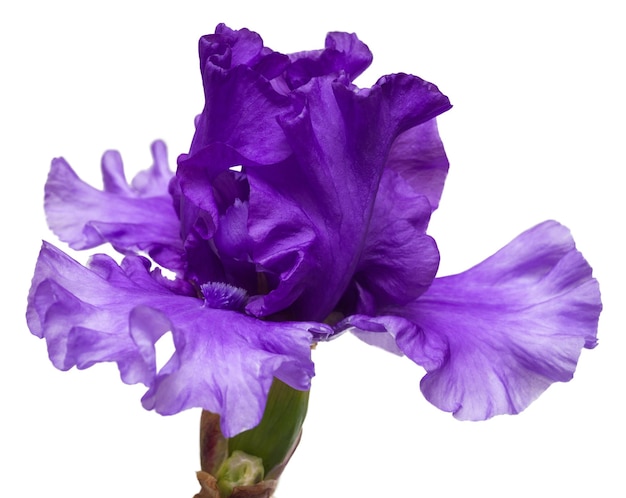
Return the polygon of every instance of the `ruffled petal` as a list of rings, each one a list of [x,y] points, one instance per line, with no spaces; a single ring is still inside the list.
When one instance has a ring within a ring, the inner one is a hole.
[[[393,305],[399,306],[414,300],[430,286],[436,274],[439,262],[439,254],[435,241],[425,233],[431,213],[431,206],[426,197],[416,192],[397,172],[386,168],[380,182],[370,221],[363,251],[354,279],[359,287],[359,295],[368,292],[367,302],[360,298],[356,308],[358,313],[377,314],[377,310]]]
[[[224,69],[229,69],[241,65],[248,66],[268,80],[279,93],[287,94],[293,90],[307,83],[313,78],[344,73],[351,81],[364,71],[371,63],[372,55],[367,46],[354,34],[339,32],[327,33],[324,49],[305,51],[284,55],[263,46],[263,41],[258,34],[247,29],[233,30],[221,23],[216,28],[215,33],[201,37],[199,47],[201,68],[205,68],[207,63],[216,65]]]
[[[227,299],[225,309],[212,308],[215,304],[201,299],[173,294],[148,272],[148,260],[130,255],[119,266],[106,255],[95,255],[88,270],[48,243],[43,244],[28,299],[27,320],[32,333],[47,340],[51,360],[56,367],[65,370],[72,367],[87,368],[98,362],[109,361],[117,362],[124,383],[143,383],[150,388],[142,400],[145,407],[163,414],[173,414],[190,407],[200,407],[221,415],[224,435],[231,436],[255,426],[260,421],[271,382],[275,376],[295,389],[307,390],[314,372],[310,357],[311,331],[331,333],[325,325],[313,323],[265,322],[228,309],[233,304]],[[156,371],[155,343],[170,330],[176,350],[160,371]]]
[[[150,278],[144,265],[146,261],[140,258],[127,259],[125,271],[108,256],[96,254],[91,261],[91,270],[84,267],[50,244],[44,242],[37,263],[28,299],[27,320],[30,330],[39,337],[46,339],[50,358],[53,364],[61,370],[67,370],[75,366],[82,369],[102,361],[117,361],[124,383],[132,384],[140,382],[149,385],[156,374],[154,360],[141,354],[131,332],[139,327],[144,329],[144,334],[154,334],[158,336],[167,330],[159,317],[138,322],[129,318],[135,308],[149,306],[151,296],[160,294],[171,295],[168,291]],[[143,289],[131,280],[127,274],[145,275]],[[161,327],[155,327],[156,322],[161,322]]]
[[[393,332],[398,346],[408,356],[428,371],[421,383],[422,392],[428,400],[443,410],[453,412],[458,419],[481,420],[500,414],[513,414],[522,411],[552,383],[558,381],[565,382],[572,378],[582,348],[593,348],[596,344],[597,322],[602,308],[598,283],[592,276],[592,270],[578,251],[568,229],[550,220],[528,230],[484,262],[461,274],[437,279],[426,293],[406,307],[387,310],[392,314],[405,317],[418,327],[396,327]]]
[[[104,190],[97,190],[81,180],[63,158],[53,160],[45,189],[45,208],[49,226],[59,238],[77,250],[87,249],[109,242],[115,249],[124,254],[146,251],[156,262],[175,271],[183,267],[183,253],[179,230],[179,223],[167,185],[174,174],[168,168],[165,145],[158,140],[152,147],[154,163],[150,169],[139,173],[129,186],[124,176],[123,165],[118,152],[110,151],[103,156],[102,164]]]
[[[358,313],[374,315],[387,305],[402,305],[415,299],[426,290],[434,278],[439,264],[439,254],[435,241],[425,233],[431,216],[440,198],[448,168],[448,161],[438,134],[435,118],[400,133],[392,144],[378,189],[362,255],[353,281],[342,301],[344,314]]]
[[[214,34],[210,34],[200,37],[199,44],[200,66],[203,70],[208,63],[217,65],[225,69],[241,65],[254,66],[265,56],[263,42],[260,36],[256,33],[245,28],[238,30],[233,30],[222,23],[216,26]]]
[[[190,261],[203,261],[203,250],[222,260],[225,278],[256,293],[246,309],[257,316],[278,316],[323,320],[346,291],[362,252],[378,186],[396,137],[431,120],[451,106],[434,85],[412,76],[400,74],[383,77],[372,89],[358,90],[349,82],[372,62],[370,50],[352,34],[329,33],[324,50],[292,54],[282,76],[269,77],[264,60],[275,52],[263,47],[259,36],[246,30],[234,31],[220,24],[215,34],[202,39],[200,51],[206,101],[189,154],[180,157],[177,175],[182,198],[181,203],[196,207],[181,210],[182,233]],[[433,278],[433,261],[437,259],[435,243],[423,234],[410,242],[404,237],[404,254],[417,252],[424,257],[424,267],[408,282],[378,282],[372,285],[387,301],[400,293],[400,287],[410,285],[414,292],[402,295],[407,301],[423,290]],[[236,177],[229,169],[240,165],[248,188],[235,192],[224,180]],[[406,218],[406,223],[426,225],[429,212],[424,202]],[[412,151],[422,155],[430,126],[424,126],[424,132],[417,135],[418,146],[395,155],[402,157]],[[386,269],[372,263],[368,283]],[[370,248],[387,235],[375,228]],[[203,272],[189,264],[187,276],[193,279]],[[233,239],[225,234],[237,234],[237,252],[233,252]],[[243,268],[243,273],[235,275],[233,267]],[[322,275],[331,275],[332,288]],[[402,176],[390,166],[390,175]],[[384,199],[379,203],[384,207],[390,200]],[[276,82],[283,77],[285,86]]]
[[[315,369],[310,358],[311,333],[307,330],[314,325],[304,322],[267,322],[237,313],[189,304],[169,313],[176,350],[167,364],[160,371],[150,389],[142,399],[143,406],[165,415],[174,414],[188,408],[199,407],[221,415],[222,431],[227,438],[256,426],[262,418],[268,391],[275,376],[295,389],[308,390]]]
[[[419,125],[451,107],[448,99],[433,85],[413,76],[394,75],[381,79],[373,88],[359,91],[342,81],[317,78],[299,90],[307,101],[298,115],[278,119],[294,154],[289,159],[276,165],[251,166],[246,169],[250,185],[248,226],[255,243],[252,258],[278,283],[270,293],[251,301],[248,310],[257,315],[273,314],[290,306],[292,315],[322,321],[340,299],[355,271],[363,248],[379,184],[390,148],[395,138],[406,129]],[[434,253],[431,239],[425,239],[415,244],[422,253]],[[428,218],[429,212],[428,208],[416,214],[416,218]]]
[[[225,281],[224,270],[211,239],[214,235],[220,215],[211,186],[206,180],[200,177],[195,182],[193,174],[185,179],[190,189],[184,192],[181,186],[181,179],[178,174],[170,182],[170,190],[180,222],[180,233],[184,250],[186,265],[184,275],[185,279],[196,284],[209,281]]]
[[[151,167],[136,174],[129,185],[125,177],[123,162],[118,151],[107,151],[102,157],[102,171],[104,188],[105,192],[123,194],[129,197],[166,197],[170,180],[174,175],[170,169],[167,154],[167,148],[164,142],[157,139],[151,146],[151,151],[154,161]]]
[[[372,63],[372,55],[368,47],[354,34],[339,32],[332,32],[327,35],[325,42],[325,48],[321,50],[307,51],[289,54],[290,65],[285,70],[285,82],[289,90],[294,90],[304,85],[314,78],[323,76],[344,74],[351,82],[366,69]]]
[[[393,145],[387,159],[386,168],[399,174],[410,186],[416,194],[425,196],[428,200],[432,209],[435,210],[438,206],[449,167],[449,163],[441,140],[439,136],[436,120],[434,119],[410,129],[398,136]]]
[[[290,98],[275,91],[265,77],[248,66],[239,65],[231,69],[225,69],[216,65],[210,57],[203,69],[203,78],[205,97],[205,108],[196,123],[196,130],[188,156],[179,158],[179,165],[200,166],[207,167],[210,151],[203,150],[212,144],[223,144],[235,150],[249,161],[266,164],[282,160],[289,155],[289,149],[279,125],[276,120],[276,115],[291,111],[292,103]],[[212,171],[214,175],[219,172],[213,166]]]

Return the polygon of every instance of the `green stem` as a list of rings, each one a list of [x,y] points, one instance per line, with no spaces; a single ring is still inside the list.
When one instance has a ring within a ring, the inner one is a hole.
[[[291,454],[300,437],[301,429],[308,407],[309,391],[299,391],[290,387],[278,379],[275,379],[269,392],[267,403],[263,417],[259,425],[228,440],[228,453],[231,454],[235,451],[239,451],[262,458],[266,475],[284,462]]]

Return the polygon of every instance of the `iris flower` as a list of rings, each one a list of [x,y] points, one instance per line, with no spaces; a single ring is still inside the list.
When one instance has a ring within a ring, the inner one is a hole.
[[[257,33],[222,26],[200,40],[200,66],[206,99],[188,154],[180,155],[175,175],[169,168],[165,146],[160,140],[152,145],[154,164],[127,183],[119,153],[108,151],[102,159],[103,190],[96,189],[81,181],[64,159],[54,159],[45,189],[45,208],[50,229],[73,249],[84,250],[108,243],[125,257],[120,263],[103,254],[94,254],[86,268],[46,241],[41,249],[28,300],[27,320],[32,333],[46,339],[51,362],[59,369],[86,368],[100,362],[117,362],[123,382],[145,384],[144,407],[167,415],[196,406],[220,415],[223,434],[228,438],[259,424],[274,377],[297,390],[308,390],[314,373],[310,346],[349,331],[368,343],[408,357],[428,371],[420,386],[428,401],[459,418],[477,420],[521,411],[552,383],[571,379],[582,348],[594,348],[601,301],[597,282],[566,228],[551,220],[528,230],[487,260],[459,275],[435,279],[440,258],[436,243],[426,232],[431,214],[438,206],[449,164],[434,119],[452,106],[435,85],[408,74],[382,76],[371,88],[358,88],[352,81],[371,64],[371,52],[354,34],[329,33],[323,49],[286,55],[266,48]],[[162,368],[156,369],[155,343],[170,330],[176,350]]]

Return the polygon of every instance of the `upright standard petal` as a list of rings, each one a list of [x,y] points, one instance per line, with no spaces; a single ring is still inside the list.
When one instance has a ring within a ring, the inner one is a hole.
[[[376,216],[365,261],[362,284],[380,295],[380,306],[400,295],[408,301],[425,288],[433,278],[438,256],[433,240],[423,234],[430,212],[427,202],[437,202],[440,186],[412,185],[405,176],[406,170],[416,175],[423,170],[442,170],[447,164],[432,119],[450,107],[449,101],[435,86],[416,77],[402,74],[383,77],[370,89],[359,90],[350,83],[371,61],[371,52],[356,36],[343,33],[329,33],[324,50],[291,54],[283,72],[270,77],[263,60],[274,52],[262,46],[259,36],[246,30],[234,31],[222,26],[201,41],[200,54],[206,100],[189,153],[180,157],[177,177],[181,195],[182,230],[188,255],[196,262],[216,257],[224,264],[223,275],[254,294],[246,309],[258,316],[322,320],[331,312],[348,287],[367,243],[366,236],[383,171],[389,170],[384,183],[395,185],[380,190],[393,197],[395,190],[412,191],[405,198],[423,197],[419,207],[403,218],[405,228],[417,224],[422,231],[417,238],[407,237],[406,229],[395,241],[403,240],[402,248],[390,255],[404,261],[409,253],[418,252],[423,258],[423,267],[404,282],[405,264],[399,264],[392,283],[378,278],[390,268],[376,246],[388,237],[383,216]],[[228,169],[239,165],[245,189],[233,189],[235,174]],[[381,193],[378,212],[386,211],[394,201]],[[201,273],[190,263],[187,275],[194,280]],[[419,161],[405,159],[416,152]],[[331,275],[331,287],[322,275]],[[401,136],[411,134],[394,145]],[[282,77],[286,85],[276,83]]]
[[[448,169],[448,161],[437,130],[436,120],[432,119],[402,132],[394,141],[389,152],[378,188],[361,257],[354,277],[341,301],[340,310],[346,317],[355,313],[373,316],[388,306],[401,306],[414,300],[428,288],[436,274],[439,262],[439,254],[435,241],[426,232],[432,211],[437,207]],[[378,334],[355,332],[359,338],[397,354],[395,342]]]
[[[379,310],[392,305],[400,306],[414,300],[428,288],[435,277],[439,263],[439,254],[435,241],[426,232],[432,209],[427,197],[417,192],[397,173],[391,169],[385,169],[380,182],[368,228],[363,251],[353,280],[354,284],[350,290],[355,296],[345,296],[348,314],[355,312],[372,315],[377,314]],[[350,306],[350,301],[358,300]]]
[[[48,243],[43,244],[28,300],[27,320],[32,333],[46,339],[51,360],[56,367],[65,370],[72,367],[87,368],[98,362],[112,361],[118,364],[123,381],[130,384],[141,382],[150,388],[143,399],[144,406],[164,414],[173,414],[190,407],[200,407],[222,416],[222,431],[228,437],[253,427],[260,421],[270,386],[274,376],[296,389],[307,390],[314,372],[310,357],[311,331],[318,333],[328,328],[322,324],[299,322],[274,323],[259,320],[232,309],[243,306],[241,292],[234,287],[232,299],[225,295],[231,287],[218,284],[204,287],[209,294],[206,299],[176,295],[160,283],[162,278],[149,274],[147,260],[133,256],[127,257],[120,267],[106,255],[95,255],[88,270]],[[172,333],[175,350],[168,362],[157,373],[155,344],[168,330]]]
[[[500,414],[513,414],[522,411],[553,382],[571,380],[581,349],[595,347],[598,320],[602,305],[597,281],[593,278],[591,269],[575,245],[568,230],[554,221],[549,221],[528,230],[484,262],[461,274],[436,279],[426,293],[412,303],[402,308],[390,308],[387,312],[407,319],[417,326],[391,326],[398,346],[404,353],[428,371],[421,383],[422,392],[428,400],[443,410],[453,412],[458,419],[481,420]]]
[[[304,106],[298,114],[279,119],[293,153],[289,159],[277,165],[251,166],[246,169],[250,184],[249,227],[254,243],[252,259],[274,279],[276,285],[268,294],[251,302],[248,309],[259,315],[271,314],[289,308],[292,315],[321,321],[331,312],[345,291],[356,269],[363,250],[377,192],[389,150],[395,138],[407,129],[427,121],[450,107],[448,99],[433,85],[413,76],[393,75],[382,79],[371,89],[359,90],[340,80],[314,79],[298,91],[304,98]]]
[[[111,150],[103,155],[102,164],[104,190],[97,190],[81,180],[63,158],[53,160],[45,189],[45,207],[48,223],[52,231],[62,240],[77,250],[87,249],[109,242],[118,251],[125,254],[144,251],[160,264],[173,270],[180,270],[183,266],[182,244],[179,232],[179,223],[167,185],[174,174],[168,168],[165,143],[158,141],[152,145],[153,165],[150,169],[140,172],[129,185],[125,179],[122,160],[117,152]]]
[[[424,123],[409,129],[397,137],[393,144],[386,163],[386,169],[392,170],[401,176],[411,187],[416,193],[425,196],[429,202],[432,210],[437,209],[448,171],[449,163],[438,130],[436,120],[433,119]]]
[[[196,130],[186,162],[194,165],[203,159],[203,150],[212,144],[224,144],[235,150],[250,162],[269,163],[280,161],[289,155],[289,150],[276,119],[278,115],[291,111],[293,101],[287,96],[276,92],[264,76],[248,66],[240,65],[228,70],[214,64],[210,58],[203,70],[203,78],[205,98],[205,106],[202,113],[197,119]]]

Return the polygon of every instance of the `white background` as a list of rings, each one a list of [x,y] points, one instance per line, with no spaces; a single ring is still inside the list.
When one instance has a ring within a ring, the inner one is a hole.
[[[553,386],[523,414],[482,423],[461,423],[427,403],[418,390],[421,368],[346,337],[314,351],[317,369],[303,441],[282,479],[277,498],[422,496],[542,497],[573,496],[616,497],[625,496],[624,364],[626,352],[624,305],[624,133],[625,101],[623,17],[617,1],[432,2],[262,1],[125,1],[81,2],[40,0],[3,5],[0,14],[0,134],[3,291],[0,343],[0,452],[3,458],[0,497],[191,497],[196,491],[198,410],[166,418],[141,409],[142,387],[122,385],[114,365],[100,365],[86,371],[57,372],[48,360],[45,343],[30,335],[23,318],[29,284],[41,239],[56,241],[45,225],[41,194],[51,157],[63,155],[85,179],[99,186],[99,155],[108,148],[120,149],[131,173],[150,165],[149,144],[157,137],[168,141],[171,162],[190,145],[194,116],[202,109],[203,97],[196,52],[197,39],[223,21],[235,28],[248,27],[260,33],[268,46],[283,52],[322,47],[327,30],[355,31],[374,53],[374,64],[357,83],[367,87],[383,74],[400,71],[416,74],[437,84],[456,106],[440,119],[440,129],[452,166],[441,205],[430,226],[442,253],[441,275],[459,272],[487,257],[518,233],[550,217],[569,226],[601,284],[605,309],[601,317],[598,349],[583,351],[574,382]]]

